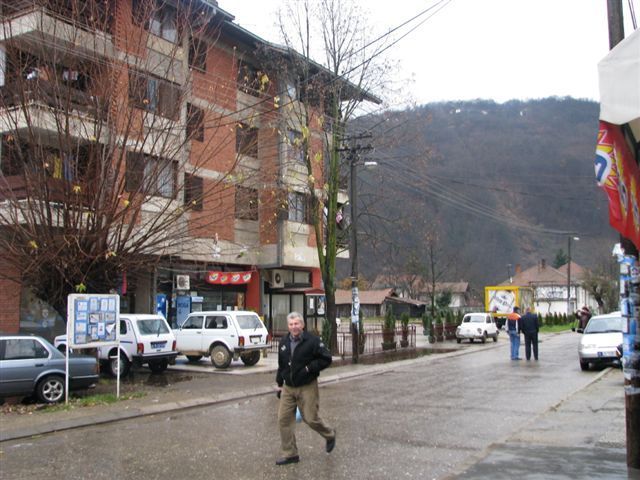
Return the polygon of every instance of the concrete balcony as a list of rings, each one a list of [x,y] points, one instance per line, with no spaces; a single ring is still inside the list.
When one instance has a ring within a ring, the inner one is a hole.
[[[10,41],[12,45],[22,50],[38,54],[56,51],[58,57],[62,53],[71,56],[93,57],[98,56],[114,57],[114,47],[110,31],[112,23],[108,20],[94,20],[90,23],[83,23],[82,18],[69,18],[63,9],[57,12],[43,7],[35,7],[32,2],[17,2],[11,12],[2,23],[0,31],[0,42]],[[98,30],[97,25],[108,30]]]

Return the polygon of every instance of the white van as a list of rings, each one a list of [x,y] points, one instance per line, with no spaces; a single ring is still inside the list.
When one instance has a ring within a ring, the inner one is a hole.
[[[138,366],[147,364],[152,372],[157,373],[163,372],[167,367],[169,363],[173,363],[178,353],[176,349],[176,339],[166,320],[161,315],[153,314],[120,314],[120,376],[128,374],[131,364]],[[117,357],[117,347],[113,346],[98,347],[98,355],[101,363],[106,364],[108,370],[113,376],[117,375],[118,364]],[[66,335],[61,335],[54,338],[54,344],[61,352],[66,353]]]
[[[217,368],[227,368],[233,359],[240,358],[245,365],[252,366],[259,362],[261,352],[268,348],[270,340],[268,332],[258,315],[250,311],[204,311],[190,313],[180,327],[174,331],[177,341],[177,350],[186,356],[190,362],[197,362],[204,356],[209,356],[213,365]]]

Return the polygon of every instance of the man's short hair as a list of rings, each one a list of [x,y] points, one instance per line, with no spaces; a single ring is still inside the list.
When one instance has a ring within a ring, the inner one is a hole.
[[[305,323],[303,316],[298,312],[293,311],[287,315],[287,322],[290,320],[298,318],[297,319],[301,322],[304,327]]]
[[[519,307],[515,306],[513,309],[513,312],[518,313],[520,311]]]

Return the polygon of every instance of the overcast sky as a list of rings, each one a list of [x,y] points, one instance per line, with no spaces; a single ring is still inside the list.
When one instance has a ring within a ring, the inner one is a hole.
[[[597,64],[608,51],[606,0],[451,0],[446,6],[388,52],[388,58],[399,62],[399,68],[395,80],[405,85],[408,96],[418,103],[447,100],[486,98],[501,102],[513,99],[541,98],[551,96],[566,96],[599,100]],[[276,26],[276,13],[282,0],[219,0],[219,6],[234,15],[237,23],[267,40],[277,43],[281,40]],[[434,4],[438,0],[356,0],[369,15],[369,24],[376,26],[376,32],[384,32],[400,24]],[[623,0],[627,21],[627,36],[631,30],[627,0]],[[631,0],[636,12],[640,16],[640,0]]]

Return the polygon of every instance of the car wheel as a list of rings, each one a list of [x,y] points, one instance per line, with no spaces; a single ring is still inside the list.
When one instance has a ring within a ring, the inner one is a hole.
[[[486,343],[487,337],[487,332],[485,331],[482,336],[481,341],[483,344]]]
[[[149,369],[150,369],[152,373],[160,373],[164,372],[167,368],[168,367],[168,363],[167,359],[163,359],[157,361],[149,362]]]
[[[121,351],[120,356],[120,376],[122,377],[126,376],[130,369],[130,363],[127,357]],[[118,361],[117,357],[109,359],[109,372],[113,377],[117,377],[118,373]]]
[[[589,368],[589,362],[580,361],[580,367],[582,371],[587,371]]]
[[[474,339],[473,338],[469,338],[469,342],[472,343],[474,343]]]
[[[65,387],[64,379],[62,377],[55,375],[46,377],[38,383],[36,390],[37,397],[41,402],[50,404],[58,402],[64,397]]]
[[[260,352],[259,350],[255,350],[241,355],[241,359],[245,366],[252,366],[257,364],[260,358]]]
[[[216,345],[211,348],[210,352],[210,356],[212,364],[217,368],[221,369],[228,368],[232,360],[231,355],[228,349],[223,345]]]
[[[186,357],[188,361],[188,362],[193,363],[199,362],[202,358],[202,355],[187,355]]]
[[[460,344],[461,342],[461,338],[457,338],[457,343]]]

